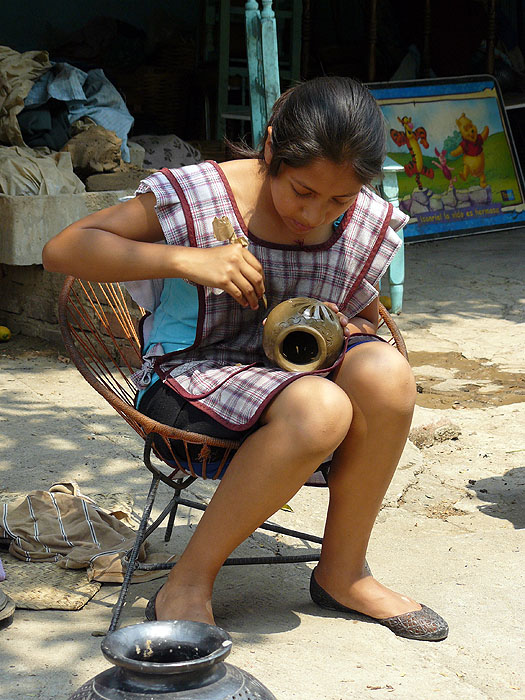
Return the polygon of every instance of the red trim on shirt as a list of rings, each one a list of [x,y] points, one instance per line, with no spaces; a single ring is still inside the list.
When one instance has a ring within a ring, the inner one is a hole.
[[[342,308],[346,308],[351,298],[367,273],[378,250],[386,234],[393,212],[393,205],[388,202],[388,209],[380,231],[370,253],[357,278],[345,298]]]

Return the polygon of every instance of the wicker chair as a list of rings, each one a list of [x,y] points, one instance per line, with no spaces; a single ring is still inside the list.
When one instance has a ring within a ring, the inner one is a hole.
[[[214,479],[224,470],[231,452],[239,446],[238,442],[214,438],[179,430],[155,421],[141,413],[133,406],[136,390],[130,379],[132,372],[142,364],[138,328],[144,310],[136,306],[122,286],[117,283],[89,283],[68,276],[59,297],[59,323],[66,348],[72,361],[85,379],[122,417],[144,440],[143,462],[152,475],[152,480],[134,546],[126,558],[127,566],[119,597],[114,609],[109,631],[113,631],[117,626],[132,575],[136,569],[149,570],[170,569],[174,564],[146,564],[138,561],[139,546],[168,517],[164,541],[170,540],[177,508],[181,505],[205,511],[206,505],[181,497],[181,492],[198,478],[195,463],[190,456],[187,445],[196,444],[203,446],[197,456],[202,477],[206,479],[206,464],[212,447],[224,448],[223,457]],[[305,553],[288,556],[256,557],[233,557],[226,560],[225,565],[240,564],[294,563],[319,560],[320,548],[314,548]],[[384,307],[380,304],[380,333],[407,358],[404,341],[395,323]],[[148,525],[157,490],[161,481],[173,490],[174,496],[153,523]],[[296,537],[306,542],[322,544],[322,538],[265,522],[260,529]],[[173,458],[170,464],[159,459],[152,461],[152,450],[155,455],[154,435],[160,436]],[[171,441],[182,441],[188,462],[182,462],[173,451]]]

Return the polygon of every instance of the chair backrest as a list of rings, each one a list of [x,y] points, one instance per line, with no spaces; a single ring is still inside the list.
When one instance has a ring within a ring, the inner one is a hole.
[[[181,430],[165,425],[146,416],[134,407],[136,388],[129,377],[142,363],[138,328],[145,311],[137,306],[123,287],[117,283],[91,283],[67,276],[59,298],[59,324],[66,349],[72,361],[84,378],[127,422],[144,440],[151,434],[159,435],[169,450],[171,474],[166,477],[169,481],[177,471],[194,476],[206,477],[206,466],[211,447],[224,448],[224,465],[232,450],[240,446],[237,441],[219,439]],[[172,441],[183,442],[187,460],[183,463],[172,450]],[[194,470],[195,465],[189,454],[188,444],[202,445],[198,458],[198,471]]]
[[[123,287],[117,283],[90,283],[68,276],[59,296],[59,323],[66,349],[72,361],[84,378],[128,423],[145,440],[152,432],[161,436],[173,456],[173,463],[181,471],[192,476],[196,476],[188,450],[188,443],[203,445],[199,458],[202,474],[206,479],[206,460],[211,447],[223,447],[225,464],[232,450],[240,446],[238,442],[209,437],[164,425],[144,415],[134,407],[136,389],[130,379],[131,374],[142,364],[138,327],[145,311],[137,306]],[[405,343],[394,321],[380,303],[380,327],[378,333],[407,357]],[[182,464],[171,448],[171,440],[183,441],[185,447],[188,465]],[[214,477],[220,475],[221,468]]]

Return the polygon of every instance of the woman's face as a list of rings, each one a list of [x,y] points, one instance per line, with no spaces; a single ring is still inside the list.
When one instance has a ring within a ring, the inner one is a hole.
[[[291,233],[294,240],[298,239],[308,244],[308,238],[316,238],[316,234],[321,233],[349,208],[356,200],[362,185],[352,166],[348,164],[339,165],[325,159],[319,159],[306,166],[300,167],[292,167],[282,164],[277,175],[270,178],[270,187],[274,206],[286,229]]]

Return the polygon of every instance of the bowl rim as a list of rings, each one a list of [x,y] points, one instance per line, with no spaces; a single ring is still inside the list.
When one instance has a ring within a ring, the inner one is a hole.
[[[106,659],[116,666],[142,674],[167,675],[189,673],[199,670],[205,667],[210,667],[222,661],[230,654],[232,646],[232,640],[229,634],[222,628],[205,623],[182,620],[175,621],[152,621],[122,627],[108,634],[101,644],[101,650]],[[194,659],[164,663],[132,658],[126,655],[126,647],[135,646],[150,638],[160,638],[169,639],[171,635],[173,644],[197,644],[199,636],[207,638],[213,637],[217,644],[217,648],[204,656]]]

